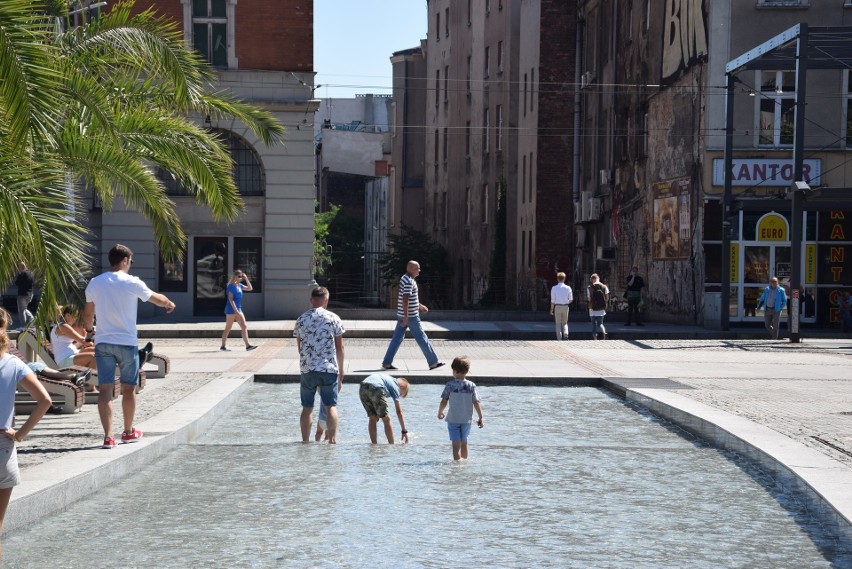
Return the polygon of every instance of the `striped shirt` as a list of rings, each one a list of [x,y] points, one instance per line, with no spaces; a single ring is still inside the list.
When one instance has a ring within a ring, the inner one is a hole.
[[[408,317],[419,317],[419,301],[418,286],[414,278],[407,273],[401,277],[399,286],[397,312],[397,318],[401,319],[405,316],[403,304],[404,300],[404,295],[409,294],[408,307]]]

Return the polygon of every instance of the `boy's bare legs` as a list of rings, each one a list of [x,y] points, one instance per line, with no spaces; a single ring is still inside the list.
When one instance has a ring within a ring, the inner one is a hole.
[[[320,442],[322,438],[323,432],[324,432],[321,426],[318,423],[317,428],[315,434],[315,442]]]
[[[368,430],[370,438],[372,444],[377,444],[377,428],[378,416],[369,416],[368,423]]]
[[[458,461],[462,458],[461,453],[461,445],[464,444],[460,441],[452,441],[453,455],[454,461]]]
[[[394,444],[394,439],[391,419],[389,415],[382,417],[385,433],[389,444]]]
[[[468,445],[466,441],[462,441],[460,444],[460,455],[462,459],[467,459],[468,457]]]

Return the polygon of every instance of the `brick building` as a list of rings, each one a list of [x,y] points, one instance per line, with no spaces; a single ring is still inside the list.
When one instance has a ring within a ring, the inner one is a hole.
[[[576,7],[571,3],[542,0],[429,0],[428,5],[428,37],[421,47],[425,58],[425,100],[424,230],[449,250],[454,271],[451,306],[458,308],[487,301],[493,304],[518,304],[527,308],[546,302],[543,292],[557,270],[571,270],[571,169],[573,149],[572,126]]]
[[[186,41],[209,60],[217,72],[214,88],[225,90],[243,100],[270,111],[287,129],[286,144],[266,148],[239,122],[208,117],[193,117],[198,123],[219,131],[226,140],[235,163],[233,175],[247,208],[233,224],[217,222],[162,171],[162,179],[175,205],[189,243],[182,263],[167,264],[159,257],[150,227],[140,215],[118,202],[107,212],[93,202],[89,221],[96,237],[93,247],[102,264],[95,272],[107,265],[106,253],[113,243],[122,242],[134,249],[134,272],[154,289],[165,292],[176,302],[178,317],[221,315],[224,304],[223,287],[234,268],[241,268],[251,276],[255,290],[243,304],[248,318],[283,318],[295,316],[303,310],[312,273],[314,203],[316,198],[313,116],[318,103],[313,99],[313,3],[309,0],[254,0],[246,3],[235,0],[137,0],[135,10],[153,7],[157,13],[171,17],[183,31]],[[151,308],[139,307],[143,318]]]

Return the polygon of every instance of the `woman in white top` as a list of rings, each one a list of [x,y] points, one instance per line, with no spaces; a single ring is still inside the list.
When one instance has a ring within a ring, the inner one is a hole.
[[[22,359],[6,353],[10,344],[7,329],[12,319],[7,311],[0,307],[0,428],[2,432],[0,439],[0,531],[2,526],[13,488],[20,483],[20,474],[17,460],[16,443],[20,443],[35,426],[51,406],[52,400],[42,384],[37,379],[35,374]],[[22,387],[32,398],[35,403],[35,408],[20,428],[14,429],[15,396],[18,386]]]
[[[76,365],[91,368],[95,368],[94,345],[92,341],[81,333],[76,326],[78,315],[76,310],[70,306],[64,306],[61,310],[61,320],[51,331],[50,338],[57,366],[61,368]]]

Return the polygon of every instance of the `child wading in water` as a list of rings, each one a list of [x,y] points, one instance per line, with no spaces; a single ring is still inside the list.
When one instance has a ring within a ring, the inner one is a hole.
[[[465,378],[470,368],[470,359],[466,356],[461,356],[454,359],[451,366],[454,379],[448,382],[442,393],[438,411],[438,419],[445,419],[444,411],[449,403],[449,410],[446,415],[446,419],[450,438],[452,442],[453,457],[456,461],[468,458],[468,440],[474,408],[478,415],[477,425],[482,428],[484,424],[480,401],[475,384]]]

